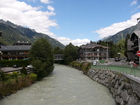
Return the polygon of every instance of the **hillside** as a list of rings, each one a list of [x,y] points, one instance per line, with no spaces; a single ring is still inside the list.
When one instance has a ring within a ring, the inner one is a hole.
[[[128,34],[131,35],[135,29],[138,29],[136,28],[140,27],[140,23],[137,24],[137,25],[127,28],[117,33],[116,34],[103,39],[101,40],[106,41],[113,41],[115,45],[116,44],[120,41],[119,40],[126,38],[127,33]]]
[[[31,43],[32,43],[37,39],[43,37],[47,39],[50,43],[53,46],[51,47],[55,47],[59,46],[60,48],[64,48],[65,46],[61,43],[53,38],[52,38],[45,34],[36,32],[35,30],[28,28],[23,27],[15,24],[9,21],[0,20],[0,30],[2,33],[2,37],[0,37],[0,43],[7,45],[11,45],[16,42],[19,41],[27,41]]]

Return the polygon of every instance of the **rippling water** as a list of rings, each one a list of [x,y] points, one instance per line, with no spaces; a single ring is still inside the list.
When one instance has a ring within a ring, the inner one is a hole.
[[[38,82],[29,87],[19,91],[15,94],[13,94],[10,96],[0,101],[0,105],[116,105],[115,102],[107,88],[93,81],[86,76],[82,74],[83,73],[75,69],[65,66],[59,65],[55,65],[55,68],[53,72],[50,76],[43,79],[43,81]]]

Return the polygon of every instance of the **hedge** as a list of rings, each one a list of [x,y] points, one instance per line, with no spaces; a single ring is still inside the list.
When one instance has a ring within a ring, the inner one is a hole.
[[[29,65],[29,61],[27,60],[1,60],[0,62],[0,66],[3,67],[12,67],[13,65],[17,65],[21,67]]]

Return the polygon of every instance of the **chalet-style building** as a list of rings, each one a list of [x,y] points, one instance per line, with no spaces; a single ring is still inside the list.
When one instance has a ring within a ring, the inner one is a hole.
[[[2,45],[0,49],[1,53],[2,52],[1,56],[1,60],[5,59],[6,60],[13,60],[24,59],[28,58],[29,51],[31,47],[31,43],[25,42],[23,41],[21,42],[17,41],[19,42],[12,44],[14,45],[8,46],[6,46]]]
[[[31,49],[31,43],[22,41],[23,42],[17,41],[19,42],[12,44],[14,45],[8,46],[6,46],[2,45],[0,49],[0,60],[16,60],[23,59],[21,60],[26,59],[27,59],[29,54],[29,50]],[[64,54],[54,54],[54,60],[63,60],[63,58]]]
[[[93,43],[91,43],[89,44],[80,46],[79,51],[79,56],[80,60],[108,60],[109,54],[109,48],[108,47]]]
[[[129,40],[128,39],[127,52],[128,60],[132,60],[136,63],[139,64],[139,58],[136,53],[137,53],[138,49],[139,51],[139,47],[140,43],[139,45],[140,36],[139,32],[140,30],[136,29],[132,34]]]

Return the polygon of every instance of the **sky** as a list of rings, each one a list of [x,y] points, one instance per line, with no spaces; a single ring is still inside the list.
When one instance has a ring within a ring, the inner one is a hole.
[[[76,46],[78,46],[89,43],[90,41],[94,41],[95,42],[100,40],[108,36],[113,35],[122,30],[135,25],[137,24],[137,20],[140,16],[140,0],[0,0],[0,19],[11,21],[12,23],[36,30],[36,32],[40,32],[46,34],[62,43],[62,44],[67,45],[71,43]]]

